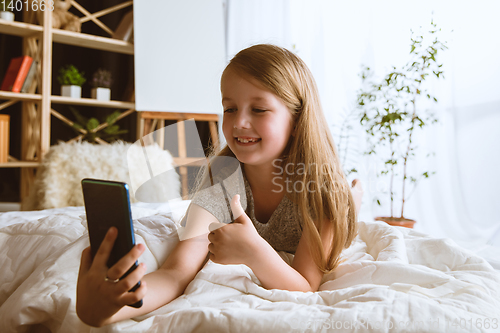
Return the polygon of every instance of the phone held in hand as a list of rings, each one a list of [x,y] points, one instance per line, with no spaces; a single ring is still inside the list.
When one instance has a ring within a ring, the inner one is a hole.
[[[117,262],[135,246],[135,242],[133,224],[131,212],[128,186],[126,183],[95,179],[86,178],[81,181],[83,193],[91,248],[92,258],[94,257],[109,228],[114,227],[119,231],[107,263],[107,267],[111,267]],[[119,279],[121,280],[139,266],[137,260],[132,267]],[[128,306],[137,308],[141,307],[143,303],[142,300]],[[130,291],[134,291],[141,285],[139,281]]]

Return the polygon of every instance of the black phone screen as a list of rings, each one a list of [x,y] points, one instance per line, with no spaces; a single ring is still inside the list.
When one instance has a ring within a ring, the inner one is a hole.
[[[82,180],[82,185],[92,256],[94,257],[109,228],[113,226],[118,229],[118,236],[116,240],[107,263],[107,267],[111,267],[133,248],[135,243],[128,187],[126,183],[86,178]],[[138,266],[137,261],[120,279],[124,278]],[[137,307],[142,306],[142,300],[130,306]],[[135,291],[140,285],[139,281],[130,291]]]

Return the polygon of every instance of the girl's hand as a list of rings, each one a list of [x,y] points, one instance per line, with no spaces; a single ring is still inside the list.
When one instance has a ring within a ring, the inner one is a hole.
[[[235,218],[234,222],[230,224],[218,223],[212,223],[209,227],[210,232],[208,236],[210,243],[208,247],[210,254],[209,258],[215,263],[224,264],[245,264],[249,267],[256,256],[256,253],[265,241],[258,233],[251,220],[246,214],[241,206],[239,199],[239,195],[235,195],[231,202],[231,208]]]
[[[129,269],[145,250],[144,244],[138,244],[128,253],[109,269],[106,264],[117,236],[117,229],[112,226],[108,231],[97,252],[92,261],[90,246],[83,250],[77,285],[77,298],[76,307],[77,313],[80,319],[87,324],[93,326],[101,326],[106,325],[111,317],[123,307],[129,304],[132,304],[144,298],[147,290],[145,283],[143,281],[140,286],[135,292],[128,292],[144,276],[146,269],[145,265],[142,263],[132,272],[125,278],[117,282],[113,282],[121,277]]]

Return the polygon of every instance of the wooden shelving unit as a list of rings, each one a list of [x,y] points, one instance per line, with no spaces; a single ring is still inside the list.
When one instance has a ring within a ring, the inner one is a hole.
[[[53,29],[53,41],[57,43],[82,47],[113,52],[134,55],[134,48],[132,43],[105,37],[95,36],[87,34],[61,30],[59,29]]]
[[[36,84],[33,84],[29,93],[14,93],[0,90],[0,111],[17,103],[22,103],[22,110],[21,161],[17,160],[10,156],[8,163],[0,163],[0,168],[21,168],[21,182],[20,186],[21,202],[28,196],[30,188],[34,182],[35,170],[40,164],[45,154],[50,149],[51,115],[55,116],[62,121],[66,121],[62,115],[53,109],[53,105],[73,105],[125,109],[124,115],[129,115],[135,111],[135,103],[123,101],[100,101],[88,98],[76,99],[51,95],[52,87],[52,53],[53,43],[57,43],[86,48],[130,55],[134,55],[134,47],[131,43],[116,39],[56,29],[52,29],[52,17],[50,11],[44,11],[41,25],[37,25],[36,12],[24,12],[24,22],[11,22],[0,20],[0,34],[6,34],[23,38],[23,54],[31,56],[38,63]],[[85,15],[80,18],[81,22],[93,21],[110,35],[112,31],[101,22],[98,17],[132,5],[134,1],[126,1],[118,5],[91,14],[75,1],[72,1],[72,5]]]
[[[133,44],[125,41],[82,33],[79,33],[57,29],[51,29],[53,42],[70,45],[113,52],[134,55],[134,49]],[[43,26],[21,22],[11,22],[3,20],[0,20],[0,33],[22,37],[42,38],[41,37],[44,30]]]
[[[3,20],[0,20],[0,33],[5,34],[22,37],[33,37],[37,38],[41,37],[43,30],[43,26],[28,23],[20,22],[11,22]]]
[[[0,100],[9,100],[17,102],[18,101],[28,101],[37,102],[41,101],[42,97],[40,94],[22,93],[16,93],[4,91],[0,91]]]
[[[135,108],[135,103],[130,102],[116,101],[113,100],[109,101],[100,101],[95,99],[87,98],[80,98],[78,99],[60,96],[56,96],[52,95],[51,98],[52,103],[56,104],[75,105],[79,105],[99,107],[117,108],[124,109],[131,109]]]

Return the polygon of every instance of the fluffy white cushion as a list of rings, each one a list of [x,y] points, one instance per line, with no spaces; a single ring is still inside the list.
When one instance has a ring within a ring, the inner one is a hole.
[[[172,157],[169,152],[160,148],[157,144],[146,146],[144,150],[140,145],[127,143],[122,141],[117,141],[108,145],[101,145],[84,142],[60,143],[50,148],[37,172],[35,183],[26,204],[23,208],[27,210],[57,208],[69,206],[84,206],[83,196],[80,182],[84,178],[92,178],[125,182],[130,185],[130,196],[131,202],[137,202],[136,193],[137,189],[147,181],[147,190],[141,189],[141,201],[158,202],[163,202],[180,196],[180,183],[179,176],[175,171]],[[150,170],[172,171],[163,173],[160,181],[148,181],[153,176],[158,175],[158,171],[153,175]]]

